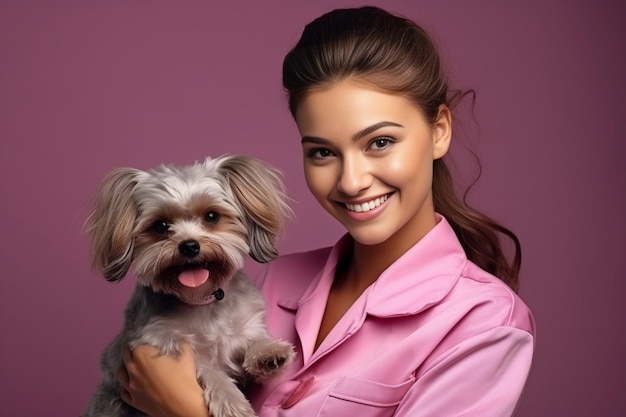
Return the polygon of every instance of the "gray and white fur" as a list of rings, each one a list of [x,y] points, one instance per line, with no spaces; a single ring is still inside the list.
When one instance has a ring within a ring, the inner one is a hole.
[[[277,256],[276,242],[286,215],[290,213],[278,171],[256,158],[244,155],[227,155],[186,166],[164,165],[149,171],[131,168],[119,168],[108,174],[98,190],[95,209],[85,225],[90,234],[93,266],[110,282],[120,281],[132,267],[138,284],[126,308],[123,329],[104,351],[101,360],[102,380],[86,409],[84,417],[145,416],[121,400],[121,386],[114,375],[122,365],[122,348],[146,344],[157,347],[163,355],[180,355],[182,341],[189,342],[194,352],[199,382],[204,389],[206,403],[213,417],[251,417],[255,414],[239,387],[251,379],[260,382],[278,373],[292,361],[295,352],[289,343],[271,338],[266,328],[264,302],[259,292],[241,271],[247,253],[258,262],[268,262]]]

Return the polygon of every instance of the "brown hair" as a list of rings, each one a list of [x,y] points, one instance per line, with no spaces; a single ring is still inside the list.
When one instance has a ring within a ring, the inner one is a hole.
[[[404,96],[419,107],[431,125],[437,120],[441,105],[452,107],[465,93],[450,92],[437,48],[428,34],[413,21],[387,12],[379,8],[370,6],[350,9],[336,9],[317,18],[306,26],[299,41],[286,56],[283,63],[283,85],[288,95],[290,111],[294,117],[299,103],[311,89],[328,85],[349,78],[357,78],[390,93]],[[485,215],[467,205],[464,198],[460,199],[456,196],[450,172],[442,159],[436,159],[433,166],[433,195],[435,210],[448,220],[460,241],[469,259],[485,270],[500,278],[517,292],[521,257],[521,247],[518,239],[514,233]],[[502,235],[509,238],[515,247],[513,258],[510,262],[504,254],[503,245],[499,239]]]

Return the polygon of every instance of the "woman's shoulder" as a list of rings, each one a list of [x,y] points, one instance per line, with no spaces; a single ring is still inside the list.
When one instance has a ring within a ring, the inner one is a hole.
[[[521,297],[501,280],[468,261],[453,292],[450,296],[464,301],[473,310],[473,314],[484,316],[485,322],[490,322],[495,325],[518,328],[533,334],[535,330],[534,318],[531,310]]]

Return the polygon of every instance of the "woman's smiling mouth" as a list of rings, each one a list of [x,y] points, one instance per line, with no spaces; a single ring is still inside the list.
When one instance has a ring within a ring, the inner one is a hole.
[[[345,207],[350,211],[359,213],[363,212],[367,212],[379,206],[383,203],[388,199],[389,193],[382,196],[363,203],[356,204],[344,203]]]

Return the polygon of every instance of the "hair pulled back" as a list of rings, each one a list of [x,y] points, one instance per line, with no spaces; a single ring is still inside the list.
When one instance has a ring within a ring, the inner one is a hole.
[[[367,6],[349,9],[337,9],[323,15],[306,25],[299,41],[286,56],[283,63],[283,85],[287,93],[290,112],[295,118],[298,106],[307,93],[313,89],[328,86],[346,79],[359,80],[383,91],[405,97],[417,106],[431,125],[438,119],[442,105],[450,106],[459,96],[449,91],[447,81],[436,46],[428,34],[413,21],[387,12],[379,8]],[[469,259],[485,270],[500,278],[513,289],[517,291],[521,257],[521,250],[519,241],[514,233],[485,215],[470,207],[456,196],[450,172],[442,159],[436,159],[433,166],[433,197],[435,210],[448,220],[460,241]],[[514,243],[515,253],[511,262],[506,257],[499,239],[501,235],[507,236]]]

